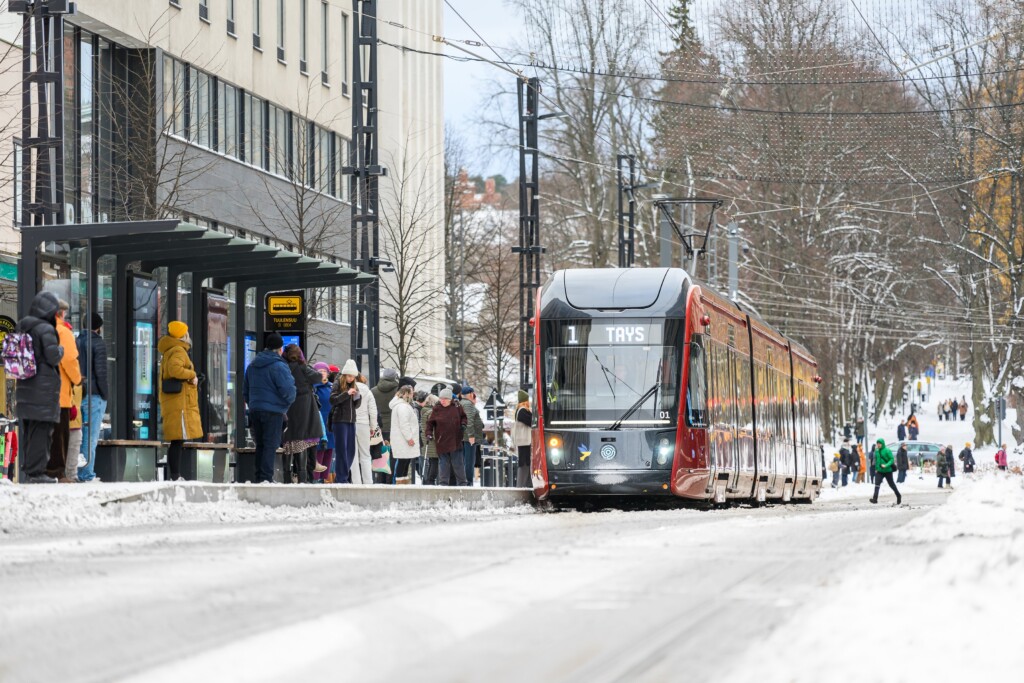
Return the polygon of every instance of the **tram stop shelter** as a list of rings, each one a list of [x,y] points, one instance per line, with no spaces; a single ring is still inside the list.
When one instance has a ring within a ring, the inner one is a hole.
[[[270,292],[364,285],[373,282],[373,276],[331,262],[176,220],[140,221],[23,227],[18,288],[18,316],[26,315],[36,293],[48,289],[70,303],[70,321],[76,333],[88,329],[93,311],[101,313],[108,358],[110,432],[102,435],[105,443],[146,444],[159,446],[159,386],[157,342],[171,319],[187,322],[192,340],[192,358],[198,374],[205,378],[199,385],[199,404],[206,441],[226,451],[246,446],[244,407],[240,394],[245,367],[262,345],[266,334],[264,303]]]

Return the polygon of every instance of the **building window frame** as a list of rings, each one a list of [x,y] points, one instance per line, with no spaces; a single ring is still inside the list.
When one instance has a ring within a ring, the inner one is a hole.
[[[206,23],[206,24],[210,24],[209,13],[209,0],[199,0],[198,7],[199,16],[200,20]]]
[[[300,46],[299,69],[303,75],[308,75],[308,0],[299,0],[300,10]]]
[[[286,32],[285,17],[285,0],[277,0],[277,24],[276,28],[277,34],[277,58],[280,63],[285,64],[285,36]]]
[[[233,38],[237,38],[235,23],[235,0],[226,0],[227,17],[226,20],[226,33]]]
[[[339,67],[342,92],[342,96],[349,97],[349,62],[350,58],[349,54],[350,48],[349,34],[350,28],[350,18],[347,13],[341,12],[341,33],[340,40],[341,46]]]
[[[261,43],[261,20],[262,0],[252,0],[252,37],[254,49],[262,52]]]
[[[327,0],[321,0],[321,81],[322,85],[329,87],[329,5]]]

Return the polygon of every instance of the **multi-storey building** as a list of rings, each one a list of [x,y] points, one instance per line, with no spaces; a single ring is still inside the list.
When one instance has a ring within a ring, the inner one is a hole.
[[[74,223],[178,217],[210,228],[345,264],[349,258],[349,177],[341,173],[348,156],[351,121],[353,19],[351,0],[79,0],[76,12],[65,17],[63,86],[65,222]],[[380,38],[412,50],[380,49],[378,73],[381,164],[397,166],[381,182],[382,213],[399,204],[393,199],[415,190],[423,208],[416,227],[425,235],[423,255],[439,254],[443,244],[443,146],[442,65],[430,36],[441,33],[441,0],[400,0],[380,3]],[[306,292],[312,313],[307,354],[340,365],[349,354],[349,289],[327,288]],[[0,72],[0,87],[5,92],[3,142],[17,156],[20,68],[20,16],[5,15],[0,30],[0,47],[15,46]],[[417,325],[415,355],[407,361],[407,371],[443,374],[443,308],[438,306]],[[18,245],[10,228],[17,219],[16,162],[10,160],[0,176],[6,200],[1,247],[10,261]],[[443,279],[443,259],[436,258],[422,272],[423,278]],[[383,313],[382,363],[389,364],[388,314]],[[384,238],[381,257],[396,261]],[[414,176],[414,184],[391,181]],[[46,272],[61,280],[60,268]]]

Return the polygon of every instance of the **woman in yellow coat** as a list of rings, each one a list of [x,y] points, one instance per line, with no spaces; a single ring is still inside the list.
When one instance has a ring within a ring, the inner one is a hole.
[[[198,378],[189,354],[191,343],[186,323],[173,320],[168,326],[168,334],[159,340],[158,349],[161,355],[160,386],[160,405],[163,427],[163,439],[169,442],[168,457],[168,478],[173,481],[180,477],[180,467],[184,441],[191,441],[201,438],[203,434],[198,404]],[[178,380],[182,388],[179,392],[164,392],[165,380]]]

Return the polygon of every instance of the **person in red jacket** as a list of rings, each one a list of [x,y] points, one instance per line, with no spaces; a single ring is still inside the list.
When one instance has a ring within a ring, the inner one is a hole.
[[[453,470],[458,486],[466,486],[468,482],[465,470],[465,460],[463,456],[462,435],[468,421],[467,415],[459,403],[453,401],[453,392],[446,388],[439,393],[439,403],[432,411],[426,425],[425,434],[428,441],[433,440],[439,460],[439,474],[438,481],[443,484],[447,484]]]
[[[1003,470],[1003,471],[1007,470],[1007,459],[1006,444],[1004,443],[995,455],[995,461],[997,465],[998,469]]]

